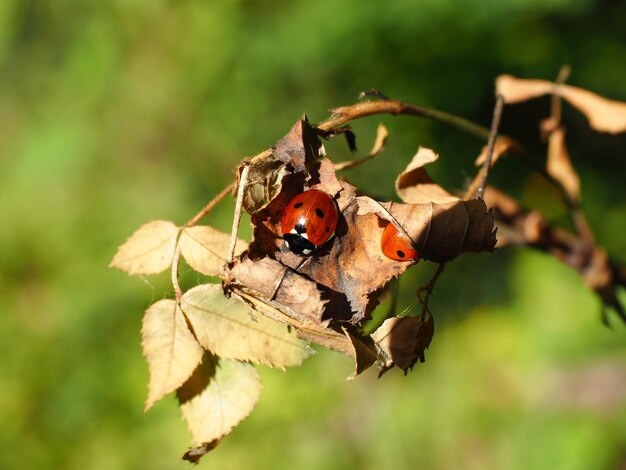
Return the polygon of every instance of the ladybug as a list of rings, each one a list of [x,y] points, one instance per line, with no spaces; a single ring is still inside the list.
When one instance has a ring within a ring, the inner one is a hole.
[[[311,189],[298,195],[291,200],[284,211],[281,221],[281,227],[282,237],[291,251],[299,255],[309,256],[315,249],[328,241],[334,234],[339,218],[339,209],[334,199],[326,192],[315,189]]]
[[[419,258],[420,254],[413,246],[413,242],[405,235],[399,232],[397,228],[391,223],[389,223],[384,230],[381,239],[381,248],[384,255],[389,258],[396,261],[409,261]]]

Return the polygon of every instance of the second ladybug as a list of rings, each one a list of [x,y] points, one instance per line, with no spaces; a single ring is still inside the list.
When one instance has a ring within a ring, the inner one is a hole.
[[[339,218],[339,209],[334,199],[326,192],[314,188],[298,195],[291,200],[284,211],[281,221],[281,227],[282,237],[291,251],[299,255],[308,256],[318,247],[330,240],[334,234]]]
[[[381,239],[381,248],[385,256],[396,261],[409,261],[419,258],[420,254],[413,246],[413,242],[403,234],[399,232],[397,228],[390,222],[384,229]]]

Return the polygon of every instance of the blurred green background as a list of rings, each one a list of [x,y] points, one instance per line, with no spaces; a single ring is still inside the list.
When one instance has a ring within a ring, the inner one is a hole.
[[[190,439],[171,396],[143,416],[148,371],[141,354],[139,329],[144,308],[171,292],[166,275],[135,279],[107,267],[116,249],[140,224],[158,218],[184,223],[228,182],[239,159],[261,151],[284,135],[303,112],[316,122],[326,117],[328,108],[353,102],[360,90],[376,88],[395,98],[451,112],[488,125],[493,105],[493,80],[500,73],[552,80],[563,63],[572,65],[571,83],[626,102],[626,3],[618,1],[568,0],[276,1],[6,0],[0,1],[0,453],[0,468],[129,468],[162,469],[186,467],[179,459]],[[626,333],[617,321],[613,330],[601,326],[598,301],[576,274],[541,253],[508,249],[489,255],[466,256],[447,267],[431,303],[437,330],[425,362],[406,377],[394,370],[378,381],[373,370],[353,382],[343,380],[352,370],[349,359],[326,350],[288,373],[261,368],[264,390],[256,410],[200,465],[207,468],[444,469],[626,469]],[[387,123],[391,133],[388,147],[379,159],[345,176],[380,197],[392,198],[395,177],[420,145],[430,146],[442,154],[431,174],[451,189],[462,188],[473,174],[472,162],[483,143],[440,124],[411,118],[375,117],[355,124],[360,155],[370,147],[378,121]],[[581,174],[585,207],[600,243],[621,262],[626,262],[625,137],[591,133],[581,115],[566,106],[565,118],[573,161]],[[567,220],[549,188],[518,163],[509,159],[495,168],[492,181],[544,210],[556,223]],[[503,128],[542,153],[536,123],[549,112],[549,99],[506,108]],[[402,278],[400,308],[409,307],[416,288],[434,268],[422,263]],[[209,223],[228,231],[233,205],[228,200],[214,212]],[[340,139],[326,146],[335,161],[351,158]]]

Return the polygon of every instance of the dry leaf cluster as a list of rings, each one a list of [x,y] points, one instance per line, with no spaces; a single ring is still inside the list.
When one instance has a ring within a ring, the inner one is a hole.
[[[494,222],[502,228],[498,244],[523,243],[542,248],[567,262],[577,248],[575,235],[570,236],[571,245],[563,246],[564,235],[505,194],[488,187],[484,198],[472,198],[475,186],[465,198],[454,195],[432,181],[424,166],[437,160],[437,153],[421,147],[396,181],[396,192],[401,202],[377,201],[337,176],[337,171],[362,164],[383,152],[388,130],[380,125],[374,147],[364,158],[335,164],[326,156],[322,140],[344,133],[352,144],[354,136],[345,124],[355,119],[373,114],[388,113],[435,117],[427,110],[384,98],[335,109],[329,119],[314,127],[303,116],[276,145],[239,165],[237,181],[182,228],[169,221],[154,221],[141,226],[119,249],[110,265],[132,274],[155,274],[171,269],[175,298],[160,300],[146,310],[142,328],[143,348],[150,372],[146,410],[167,394],[175,391],[194,442],[184,458],[195,463],[251,412],[262,390],[255,364],[281,368],[297,366],[314,353],[308,343],[315,343],[352,357],[356,365],[351,379],[376,363],[382,372],[396,366],[406,372],[423,359],[434,333],[434,320],[428,308],[428,299],[444,265],[465,252],[492,252],[497,244]],[[388,318],[371,335],[365,334],[362,328],[393,280],[419,261],[399,262],[387,258],[380,249],[381,232],[390,223],[411,240],[423,258],[441,265],[430,283],[417,291],[422,307],[414,316]],[[323,190],[335,199],[342,214],[333,239],[306,258],[289,251],[281,237],[280,221],[286,206],[295,195],[312,188]],[[617,133],[624,106],[572,87],[500,77],[496,89],[509,103],[553,92],[579,107],[593,123],[601,122],[602,129]],[[552,116],[551,124],[542,125],[548,140],[547,176],[562,189],[571,208],[580,196],[580,183],[566,151],[564,128],[558,116]],[[610,262],[602,250],[591,243],[590,253],[576,267],[599,293],[610,291],[616,277],[606,276]],[[233,231],[229,234],[197,223],[220,198],[230,193],[236,187],[237,203]],[[198,273],[219,278],[221,283],[205,283],[183,292],[178,283],[178,267],[181,260]],[[492,166],[502,154],[522,152],[520,143],[500,135],[490,156],[485,150],[478,160]],[[241,209],[251,215],[253,238],[249,243],[236,239]],[[597,107],[614,112],[601,119],[593,113]]]

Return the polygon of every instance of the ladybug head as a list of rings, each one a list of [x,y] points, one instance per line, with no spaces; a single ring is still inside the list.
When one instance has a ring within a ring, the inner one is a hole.
[[[305,256],[309,255],[315,250],[316,246],[301,234],[297,233],[288,233],[283,235],[283,239],[284,239],[289,249],[293,252],[298,255]]]

